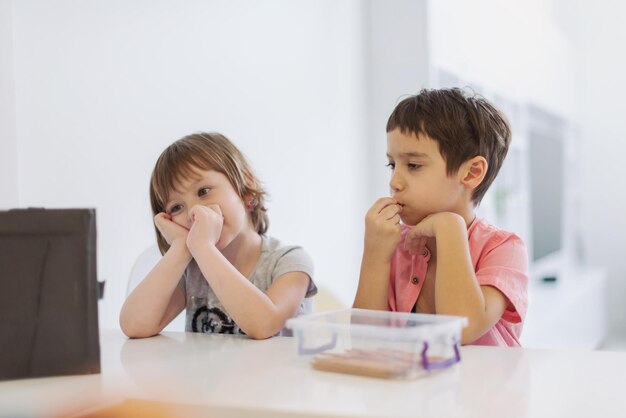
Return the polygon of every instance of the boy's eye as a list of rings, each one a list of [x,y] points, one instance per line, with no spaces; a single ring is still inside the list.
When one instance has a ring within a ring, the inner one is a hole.
[[[385,166],[388,167],[392,170],[395,169],[395,163],[391,162],[390,162]]]
[[[171,207],[170,208],[167,212],[170,214],[175,214],[182,210],[183,206],[184,205],[178,204],[176,204]]]
[[[421,166],[420,164],[414,163],[408,163],[408,168],[411,170],[419,169]]]
[[[201,197],[207,194],[211,190],[208,188],[202,188],[198,190],[198,196]]]

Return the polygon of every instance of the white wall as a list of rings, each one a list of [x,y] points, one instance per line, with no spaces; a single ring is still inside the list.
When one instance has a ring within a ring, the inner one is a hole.
[[[482,215],[503,227],[514,231],[524,239],[530,253],[532,248],[529,157],[528,146],[529,115],[526,109],[530,105],[543,109],[575,125],[579,122],[580,104],[577,86],[581,78],[577,58],[577,46],[553,17],[552,2],[539,0],[513,3],[494,0],[476,0],[469,2],[458,0],[437,0],[429,2],[429,24],[433,77],[438,83],[442,71],[459,79],[461,86],[469,86],[497,103],[505,112],[512,125],[513,139],[509,153],[498,178],[485,197],[479,209]],[[577,182],[572,183],[570,176],[571,164],[565,164],[566,170],[564,185],[565,229],[560,259],[570,259],[575,249],[571,238],[579,232],[579,226],[571,221],[572,213],[579,211],[580,189]],[[579,147],[575,135],[567,135],[565,139],[566,159],[575,162],[575,152]],[[542,260],[545,266],[533,265],[533,277],[540,274],[541,267],[554,268],[552,260]],[[504,208],[497,213],[496,204]],[[501,200],[496,201],[498,192]]]
[[[626,64],[619,56],[626,33],[621,24],[626,17],[625,6],[609,0],[574,6],[566,0],[534,0],[518,4],[482,0],[306,1],[170,1],[100,2],[25,0],[0,0],[0,206],[96,207],[98,211],[99,276],[108,280],[107,297],[101,305],[101,324],[106,327],[116,326],[128,273],[135,256],[154,241],[147,195],[148,178],[156,157],[166,145],[184,135],[199,130],[219,130],[233,139],[247,154],[273,196],[270,202],[271,234],[306,247],[317,262],[317,282],[337,293],[345,304],[350,304],[356,287],[362,242],[363,215],[373,199],[388,191],[384,157],[384,123],[399,97],[429,86],[433,69],[442,68],[482,84],[487,90],[521,102],[530,101],[580,122],[583,142],[579,181],[582,186],[584,234],[589,263],[609,268],[612,321],[617,329],[626,330],[626,309],[619,299],[626,291],[626,262],[621,254],[626,246],[625,196],[618,183],[626,129],[621,112]]]
[[[626,30],[623,23],[626,18],[626,6],[619,2],[604,0],[597,2],[573,2],[566,0],[536,0],[515,3],[486,0],[467,2],[460,0],[437,0],[429,2],[432,68],[442,68],[467,80],[479,83],[485,90],[521,103],[533,103],[569,119],[579,137],[578,149],[574,151],[576,160],[568,168],[570,187],[576,190],[574,199],[580,204],[579,214],[566,213],[567,228],[575,221],[582,230],[582,246],[587,264],[608,271],[609,318],[614,332],[626,334],[626,308],[622,300],[626,290],[626,261],[623,256],[626,245],[626,197],[621,184],[623,157],[626,153],[626,124],[623,113],[626,90],[626,60],[622,51],[626,40]],[[581,316],[586,314],[587,306],[579,306]],[[565,246],[575,245],[567,239]],[[577,223],[572,216],[582,217]],[[568,200],[566,210],[572,209]]]
[[[435,0],[429,2],[429,13],[432,65],[434,69],[442,68],[494,93],[520,103],[531,102],[555,113],[575,119],[579,111],[577,93],[575,87],[579,81],[576,69],[576,48],[555,25],[548,12],[548,2],[544,0],[531,0],[523,2],[503,2],[495,0]]]
[[[624,255],[626,248],[626,196],[624,190],[624,157],[626,153],[626,119],[624,115],[624,101],[626,97],[626,58],[623,52],[626,41],[626,3],[608,0],[602,0],[591,3],[583,2],[580,10],[583,36],[581,36],[582,55],[580,65],[584,73],[585,82],[580,85],[582,109],[583,158],[581,162],[581,172],[586,173],[581,178],[585,199],[583,219],[589,261],[606,266],[608,273],[609,288],[608,292],[611,324],[615,333],[626,335],[626,306],[623,301],[626,290],[626,259]]]
[[[389,195],[389,183],[390,172],[387,167],[386,146],[386,125],[389,115],[397,104],[407,95],[418,93],[420,89],[429,87],[429,76],[430,62],[429,51],[427,1],[403,0],[369,0],[367,34],[369,47],[368,64],[366,68],[369,111],[367,136],[369,140],[370,160],[368,166],[369,175],[366,192],[369,207],[377,198]]]
[[[346,305],[351,303],[358,276],[362,237],[362,215],[366,208],[361,185],[366,171],[366,148],[362,143],[365,117],[363,7],[358,1],[331,2],[251,1],[116,1],[100,2],[27,0],[14,3],[14,53],[18,143],[18,182],[21,206],[71,207],[96,207],[98,220],[98,267],[100,279],[107,279],[106,297],[100,309],[102,327],[116,327],[128,275],[135,257],[154,240],[148,198],[148,179],[156,158],[165,146],[186,134],[201,130],[218,130],[230,137],[248,156],[270,192],[270,234],[305,247],[316,261],[316,282],[336,292]]]
[[[17,168],[17,142],[15,116],[14,65],[13,60],[13,0],[0,0],[0,209],[18,205]]]

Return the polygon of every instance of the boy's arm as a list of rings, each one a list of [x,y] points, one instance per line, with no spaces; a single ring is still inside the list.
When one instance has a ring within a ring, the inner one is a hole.
[[[365,250],[362,260],[358,286],[353,305],[354,308],[381,310],[389,310],[388,298],[388,294],[390,271],[390,260],[378,257],[374,254],[369,254]]]
[[[401,231],[399,214],[402,206],[397,205],[395,200],[391,198],[379,198],[366,214],[366,224],[364,242],[364,249],[357,292],[354,300],[353,307],[357,308],[381,310],[389,310],[388,299],[388,293],[391,257],[400,239]]]
[[[502,316],[507,304],[506,299],[501,292],[490,286],[480,286],[477,280],[470,255],[467,232],[467,226],[464,219],[460,216],[452,213],[438,213],[428,217],[410,231],[407,237],[407,242],[418,236],[430,236],[435,237],[437,248],[437,264],[435,290],[435,305],[437,314],[467,316],[469,324],[462,332],[462,344],[468,344],[473,342],[495,325]]]
[[[185,299],[183,291],[179,285],[183,273],[191,258],[184,239],[177,239],[172,244],[170,248],[149,273],[129,295],[123,305],[120,315],[120,325],[122,330],[128,337],[135,338],[149,337],[157,334],[185,308]]]

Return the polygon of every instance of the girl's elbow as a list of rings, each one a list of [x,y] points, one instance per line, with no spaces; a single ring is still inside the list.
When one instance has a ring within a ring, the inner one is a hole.
[[[123,329],[124,334],[128,337],[132,339],[136,339],[147,338],[155,336],[159,334],[159,332],[147,332],[139,330],[137,331],[124,331]]]
[[[127,337],[132,338],[145,338],[154,336],[158,334],[160,330],[149,329],[148,327],[144,327],[133,324],[129,324],[125,322],[120,320],[120,327],[122,331]]]
[[[249,330],[244,330],[247,336],[252,339],[259,340],[267,339],[275,335],[279,332],[281,328],[277,328],[277,326],[269,323],[259,324],[250,328]]]
[[[250,325],[249,329],[244,329],[247,336],[252,339],[261,340],[269,338],[278,334],[285,325],[285,320],[281,317],[270,318],[263,320]]]
[[[264,330],[251,330],[245,334],[250,338],[256,340],[262,340],[267,339],[275,335]]]

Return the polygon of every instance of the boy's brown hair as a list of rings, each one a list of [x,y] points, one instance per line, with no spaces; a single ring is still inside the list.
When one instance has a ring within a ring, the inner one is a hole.
[[[478,205],[498,173],[506,156],[511,139],[511,130],[508,122],[503,114],[483,97],[473,94],[469,94],[458,88],[449,89],[423,89],[418,94],[402,100],[396,107],[388,119],[386,130],[388,132],[398,129],[404,134],[424,134],[438,143],[440,152],[445,161],[448,175],[454,175],[464,162],[476,156],[482,156],[487,160],[488,166],[487,172],[482,182],[473,192],[472,199],[474,205]]]
[[[176,188],[184,178],[193,177],[195,169],[208,170],[213,170],[224,174],[243,201],[247,197],[252,197],[252,205],[248,209],[250,213],[253,226],[258,233],[262,235],[267,231],[269,224],[265,206],[265,192],[252,170],[244,155],[222,134],[200,132],[183,137],[166,148],[159,157],[152,173],[150,185],[150,198],[153,216],[165,211],[170,192]],[[155,225],[158,247],[163,255],[170,246]]]

